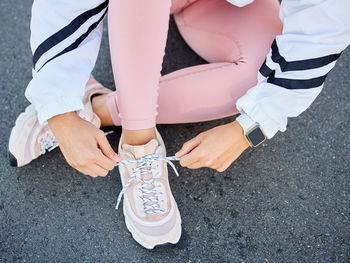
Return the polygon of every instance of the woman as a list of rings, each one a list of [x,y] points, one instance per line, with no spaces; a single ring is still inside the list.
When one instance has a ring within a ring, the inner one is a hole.
[[[10,136],[9,150],[12,165],[22,166],[58,144],[68,163],[81,172],[94,177],[104,176],[118,164],[123,186],[118,202],[124,194],[123,206],[126,224],[136,241],[148,249],[167,243],[177,243],[181,234],[181,217],[169,186],[166,162],[170,163],[175,157],[166,157],[165,145],[156,129],[156,123],[174,123],[195,122],[216,119],[241,113],[234,122],[216,127],[198,135],[183,145],[180,151],[176,153],[181,165],[193,169],[207,166],[222,172],[249,146],[255,147],[286,128],[287,118],[297,116],[307,108],[321,91],[325,78],[334,65],[341,52],[350,42],[349,20],[346,13],[349,4],[346,0],[300,1],[283,1],[280,12],[277,0],[217,0],[172,0],[127,1],[117,0],[109,2],[109,31],[112,63],[117,92],[111,93],[90,76],[98,53],[102,31],[102,20],[107,11],[108,1],[90,0],[77,4],[67,0],[36,0],[33,5],[32,28],[32,45],[34,66],[33,77],[26,90],[26,96],[33,103],[18,118]],[[194,51],[211,63],[180,70],[161,77],[160,73],[167,33],[169,13],[174,13],[175,20],[181,34]],[[123,126],[117,155],[110,146],[104,134],[98,127],[109,125]]]

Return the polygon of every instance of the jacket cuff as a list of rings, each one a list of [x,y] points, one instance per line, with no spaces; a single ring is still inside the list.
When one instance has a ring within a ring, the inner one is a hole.
[[[42,125],[46,124],[47,120],[54,116],[65,113],[70,112],[78,111],[83,109],[84,107],[82,100],[83,99],[79,97],[73,98],[70,97],[64,98],[61,97],[52,102],[50,102],[36,109],[38,116],[38,120],[41,125]]]
[[[240,113],[247,114],[251,119],[259,124],[264,133],[269,140],[280,130],[282,132],[286,130],[286,125],[283,127],[281,127],[281,124],[276,122],[275,120],[271,118],[267,111],[262,104],[255,100],[255,98],[250,96],[248,93],[236,101],[236,106]]]

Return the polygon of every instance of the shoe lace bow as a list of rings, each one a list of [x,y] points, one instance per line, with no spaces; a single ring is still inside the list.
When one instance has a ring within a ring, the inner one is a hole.
[[[155,185],[155,181],[159,176],[159,172],[152,173],[156,171],[159,165],[157,165],[151,168],[152,161],[166,161],[173,169],[177,176],[179,176],[178,172],[175,166],[171,161],[177,161],[180,159],[175,156],[166,157],[156,154],[151,154],[135,160],[124,160],[118,163],[116,166],[125,165],[133,163],[139,164],[134,168],[133,167],[132,173],[129,179],[120,192],[117,201],[116,209],[118,209],[119,205],[121,201],[122,197],[127,190],[131,183],[136,180],[142,183],[140,188],[137,189],[141,191],[141,196],[137,196],[142,200],[142,204],[141,204],[144,208],[144,213],[147,214],[162,212],[165,210],[160,208],[160,204],[164,201],[158,199],[163,193],[157,190],[161,185]],[[138,173],[141,176],[147,174],[152,174],[151,178],[147,179],[137,176]],[[151,188],[146,188],[150,186],[154,186]]]

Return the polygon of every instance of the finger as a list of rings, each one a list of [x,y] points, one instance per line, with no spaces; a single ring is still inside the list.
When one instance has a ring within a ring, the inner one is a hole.
[[[96,164],[100,166],[106,170],[110,171],[113,170],[116,164],[116,161],[112,160],[104,155],[101,151],[97,150],[96,151]]]
[[[90,172],[85,175],[95,178],[100,177],[98,175],[93,173],[94,172]]]
[[[203,156],[203,152],[202,154],[200,147],[197,147],[189,153],[180,158],[180,165],[186,167],[197,162],[200,162]]]
[[[72,164],[68,162],[71,167],[75,170],[82,174],[87,175],[89,175],[90,171],[88,169],[73,165]]]
[[[230,166],[222,166],[216,169],[216,170],[221,173],[222,172],[223,172]]]
[[[96,164],[94,164],[90,169],[92,173],[97,175],[98,176],[105,177],[108,173],[109,171]]]
[[[183,156],[191,151],[200,144],[201,141],[199,136],[197,136],[184,143],[182,147],[175,155],[175,156],[179,158]]]
[[[192,169],[198,169],[204,166],[199,162],[196,162],[188,166],[187,167],[187,168]]]
[[[98,146],[99,146],[104,155],[113,160],[117,162],[119,162],[121,161],[121,157],[115,153],[108,141],[107,138],[104,133],[100,130],[100,131],[98,134],[96,139],[97,139]]]
[[[85,170],[77,170],[80,172],[85,175],[95,178],[99,176],[93,172],[92,171],[88,169],[83,169]]]

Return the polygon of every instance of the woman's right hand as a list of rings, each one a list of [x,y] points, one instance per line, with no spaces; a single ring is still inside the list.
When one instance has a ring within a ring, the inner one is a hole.
[[[52,117],[48,121],[49,126],[53,133],[68,164],[82,173],[93,177],[106,176],[115,166],[121,159],[114,151],[110,145],[103,131],[99,129],[91,123],[81,118],[74,112],[69,112]]]

